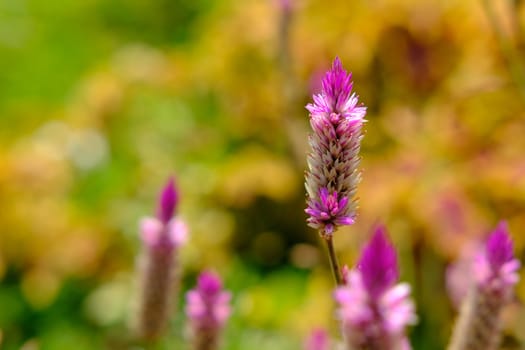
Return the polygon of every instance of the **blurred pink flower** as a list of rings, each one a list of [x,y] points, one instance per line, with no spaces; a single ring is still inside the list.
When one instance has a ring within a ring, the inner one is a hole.
[[[187,226],[181,219],[173,217],[178,201],[178,196],[172,179],[170,179],[164,188],[160,196],[157,217],[146,217],[140,221],[140,231],[144,249],[141,265],[141,291],[138,322],[138,331],[143,338],[155,339],[161,336],[165,329],[171,312],[171,307],[173,303],[176,280],[176,251],[187,239]]]
[[[474,264],[474,271],[477,282],[485,288],[487,288],[498,291],[504,294],[508,294],[512,292],[511,287],[517,283],[519,279],[517,272],[520,266],[520,262],[514,258],[513,245],[509,235],[508,226],[506,222],[502,220],[488,238],[485,247],[485,252],[480,253]]]
[[[373,236],[363,251],[358,267],[348,272],[346,284],[336,289],[334,296],[339,306],[337,314],[342,323],[344,337],[349,348],[390,349],[405,349],[408,343],[404,333],[406,326],[417,322],[413,303],[410,298],[410,287],[407,283],[396,284],[398,277],[398,271],[397,260],[394,248],[387,239],[385,227],[377,226]]]
[[[186,296],[186,313],[188,317],[194,343],[194,350],[213,349],[217,349],[220,332],[224,326],[231,312],[229,302],[230,304],[231,294],[223,290],[221,281],[218,276],[210,272],[204,272],[199,276],[197,285],[195,289],[189,291]]]
[[[155,248],[173,249],[185,243],[187,239],[187,228],[184,222],[174,216],[175,211],[178,203],[178,194],[176,190],[173,178],[170,178],[160,195],[159,201],[159,205],[156,218],[152,217],[147,217],[141,220],[140,224],[141,232],[141,237],[144,244],[151,248]]]
[[[488,237],[484,246],[480,248],[474,257],[470,273],[473,277],[467,298],[463,302],[462,311],[453,333],[449,350],[479,349],[494,350],[498,348],[501,336],[500,315],[503,308],[511,301],[513,293],[513,287],[519,281],[518,270],[521,264],[514,256],[512,243],[506,222],[502,221]]]

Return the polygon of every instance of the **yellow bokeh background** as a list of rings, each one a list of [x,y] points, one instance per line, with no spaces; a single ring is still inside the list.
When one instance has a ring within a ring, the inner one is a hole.
[[[4,349],[133,349],[133,339],[129,327],[136,295],[136,258],[140,251],[138,220],[155,212],[157,197],[168,176],[174,175],[182,198],[177,212],[190,226],[190,241],[179,253],[183,272],[178,307],[163,349],[180,343],[184,337],[183,293],[194,284],[196,275],[205,268],[217,271],[233,294],[233,316],[225,334],[224,349],[298,349],[312,329],[324,326],[335,339],[339,336],[331,294],[333,284],[325,254],[315,232],[305,226],[304,182],[309,128],[306,106],[335,55],[353,75],[354,89],[368,110],[361,155],[362,180],[358,192],[360,207],[356,225],[341,229],[334,238],[340,261],[352,267],[375,222],[385,222],[399,253],[402,279],[411,282],[420,322],[409,331],[415,349],[443,349],[457,312],[446,295],[446,268],[470,242],[482,239],[502,218],[509,223],[518,259],[523,255],[525,217],[525,5],[520,1],[365,0],[347,1],[290,0],[291,9],[282,8],[284,0],[163,0],[62,2],[37,0],[24,2],[8,1],[0,4],[0,300],[0,347]],[[505,350],[523,347],[523,306],[516,300],[505,312]],[[525,283],[517,286],[517,300],[525,297]]]

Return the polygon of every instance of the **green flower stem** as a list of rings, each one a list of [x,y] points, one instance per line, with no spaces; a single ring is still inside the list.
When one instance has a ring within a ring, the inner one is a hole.
[[[337,285],[342,285],[343,283],[342,277],[341,275],[341,271],[335,251],[333,243],[333,239],[332,236],[327,237],[326,235],[323,239],[326,243],[327,248],[328,250],[328,254],[332,271]]]

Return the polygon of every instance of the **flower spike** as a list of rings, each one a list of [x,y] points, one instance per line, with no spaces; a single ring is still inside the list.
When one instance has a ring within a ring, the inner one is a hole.
[[[357,206],[355,197],[357,185],[360,180],[360,173],[358,169],[360,144],[362,136],[361,130],[366,112],[366,107],[358,105],[358,98],[352,91],[352,74],[345,71],[340,60],[336,57],[331,68],[323,78],[321,93],[313,96],[314,104],[309,104],[305,107],[310,113],[310,122],[313,132],[308,140],[312,150],[308,157],[308,169],[306,173],[307,208],[306,212],[309,216],[307,221],[310,226],[318,230],[323,238],[329,238],[338,226],[354,224]]]
[[[178,202],[178,194],[173,179],[170,179],[160,195],[158,207],[157,217],[144,217],[140,223],[140,230],[143,246],[143,251],[140,262],[141,293],[139,303],[137,331],[142,338],[151,340],[158,339],[165,331],[174,301],[174,294],[178,282],[176,257],[178,249],[187,240],[187,228],[185,222],[173,216]]]
[[[397,259],[394,248],[387,239],[386,230],[383,226],[378,226],[372,238],[363,250],[357,267],[347,272],[344,285],[337,288],[334,294],[335,299],[339,307],[337,311],[338,318],[341,320],[343,333],[347,349],[367,349],[380,350],[387,349],[398,350],[411,349],[405,333],[406,326],[417,322],[413,303],[410,297],[410,286],[405,283],[398,283],[398,272]]]
[[[512,299],[514,285],[519,281],[518,271],[521,263],[514,257],[512,240],[511,240],[506,222],[501,221],[487,239],[485,243],[474,258],[469,273],[473,275],[469,291],[463,303],[460,315],[455,327],[448,350],[464,350],[473,349],[494,350],[498,349],[501,337],[501,324],[500,315],[502,310]]]
[[[198,278],[197,285],[195,289],[189,291],[186,296],[187,302],[186,307],[186,311],[189,321],[189,325],[192,333],[193,347],[194,350],[216,350],[219,346],[219,336],[230,314],[230,305],[231,294],[223,290],[222,283],[216,274],[209,272],[203,272]]]

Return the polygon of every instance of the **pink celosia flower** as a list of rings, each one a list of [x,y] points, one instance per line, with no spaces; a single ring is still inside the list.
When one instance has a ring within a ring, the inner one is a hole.
[[[172,306],[176,281],[176,249],[187,240],[187,227],[183,221],[173,216],[178,202],[178,197],[173,180],[170,179],[160,195],[157,217],[147,217],[141,220],[140,225],[141,236],[144,248],[141,264],[141,291],[138,320],[138,331],[143,338],[152,339],[158,338],[165,330]]]
[[[308,157],[308,169],[306,173],[307,207],[306,212],[309,216],[308,221],[309,226],[319,230],[322,237],[331,236],[337,226],[353,224],[356,214],[356,202],[355,197],[357,185],[360,180],[360,174],[358,169],[360,144],[362,136],[361,130],[366,112],[366,106],[357,106],[358,98],[352,91],[351,73],[347,73],[343,68],[340,61],[337,57],[333,63],[332,69],[327,72],[322,82],[322,90],[320,94],[313,96],[314,103],[306,106],[310,114],[310,123],[314,133],[308,138],[312,151]]]
[[[499,346],[501,335],[500,314],[502,309],[511,301],[514,285],[519,281],[518,270],[521,264],[513,255],[513,245],[508,232],[507,223],[502,221],[490,235],[482,248],[474,258],[471,271],[473,277],[469,292],[463,304],[459,319],[454,329],[453,335],[448,349],[453,350],[481,349],[488,350],[496,350]]]
[[[189,319],[189,323],[192,333],[194,350],[208,350],[217,349],[219,340],[219,335],[227,320],[230,314],[230,304],[231,294],[223,290],[221,281],[218,276],[210,272],[203,272],[198,279],[197,287],[187,293],[186,297],[187,301],[186,308],[186,313]]]
[[[410,298],[410,286],[405,283],[396,284],[398,280],[398,271],[397,260],[394,248],[386,237],[386,231],[384,227],[378,226],[372,238],[363,251],[358,267],[348,272],[346,284],[336,289],[334,296],[339,306],[337,313],[338,317],[341,321],[343,332],[348,349],[393,349],[393,350],[410,348],[405,333],[406,326],[416,322],[413,303]]]
[[[157,217],[147,217],[141,220],[140,224],[141,232],[141,236],[143,243],[149,247],[162,247],[165,249],[173,249],[186,242],[187,236],[187,229],[184,222],[174,216],[175,211],[178,203],[178,194],[175,188],[174,180],[170,179],[160,195],[159,206],[157,213]]]
[[[474,264],[474,275],[479,285],[484,288],[501,294],[508,298],[512,291],[512,287],[516,284],[519,279],[517,272],[520,266],[520,262],[514,258],[513,245],[508,232],[508,224],[502,220],[488,238],[485,247],[485,251],[480,253],[476,258]]]

